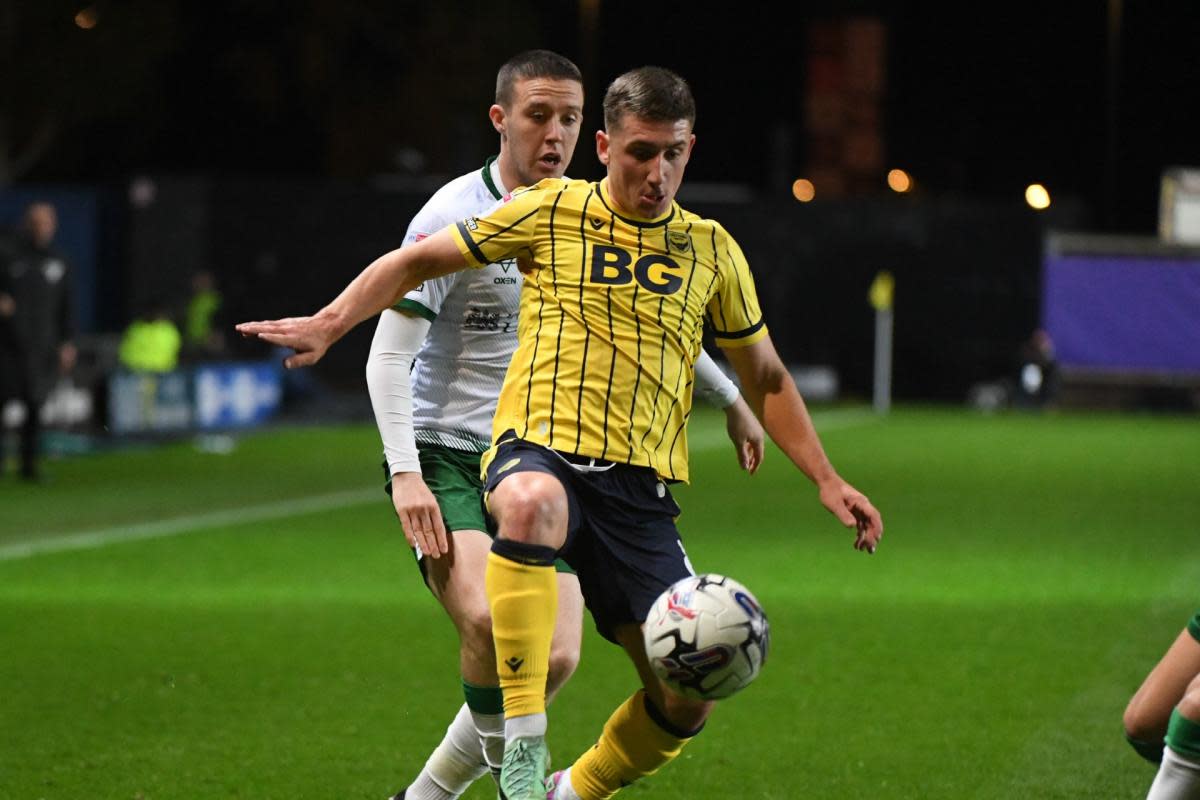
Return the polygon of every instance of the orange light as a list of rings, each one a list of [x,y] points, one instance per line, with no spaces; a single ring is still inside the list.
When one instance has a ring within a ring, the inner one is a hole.
[[[793,195],[798,201],[806,203],[814,199],[815,195],[815,188],[812,182],[806,179],[797,179],[792,186]]]
[[[98,14],[95,6],[90,6],[81,10],[75,15],[74,20],[75,24],[80,28],[86,30],[90,30],[96,26],[98,22]]]
[[[912,179],[904,170],[898,169],[893,169],[888,172],[887,179],[888,186],[894,191],[898,193],[904,193],[909,192],[912,188]]]

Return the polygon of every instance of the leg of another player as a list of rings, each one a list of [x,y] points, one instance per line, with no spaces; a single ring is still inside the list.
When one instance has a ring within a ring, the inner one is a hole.
[[[1138,753],[1153,763],[1160,763],[1163,753],[1163,741],[1173,709],[1180,700],[1189,684],[1200,672],[1200,644],[1191,630],[1187,629],[1180,634],[1131,699],[1124,713],[1124,726],[1127,739]]]
[[[557,613],[557,580],[554,565],[557,551],[565,543],[568,517],[568,502],[565,488],[554,475],[536,471],[515,471],[499,482],[488,496],[488,508],[498,524],[499,534],[487,559],[486,586],[492,617],[497,669],[504,698],[506,748],[501,779],[502,792],[511,800],[540,800],[545,796],[541,789],[547,753],[544,738],[547,727],[545,709],[549,661]]]
[[[557,615],[549,660],[546,690],[547,705],[572,676],[579,663],[582,635],[583,614],[585,607],[577,577],[572,574],[559,572],[557,576]]]
[[[1162,764],[1147,796],[1147,800],[1200,800],[1200,676],[1196,676],[1190,683],[1182,699],[1172,712],[1166,735]]]
[[[450,552],[438,559],[425,558],[423,565],[429,587],[455,625],[460,639],[460,667],[466,701],[418,776],[406,791],[405,800],[451,800],[460,796],[470,784],[490,768],[498,773],[503,755],[504,741],[503,703],[495,668],[495,654],[492,641],[490,613],[480,577],[484,573],[491,544],[490,536],[480,531],[458,530],[449,537]]]
[[[684,747],[702,728],[715,703],[684,698],[669,691],[654,674],[646,657],[640,625],[630,624],[618,627],[615,635],[637,668],[643,686],[610,716],[596,745],[579,758],[568,770],[553,777],[558,781],[552,796],[555,800],[606,800],[631,783],[654,772],[678,756]]]
[[[431,589],[452,619],[460,634],[460,656],[466,701],[420,775],[406,791],[405,800],[446,799],[459,797],[470,783],[485,772],[476,754],[481,746],[486,765],[498,775],[504,748],[504,723],[502,697],[498,684],[487,601],[480,581],[466,577],[484,570],[491,539],[476,531],[458,531],[451,538],[451,555],[425,564]],[[571,677],[579,662],[584,604],[576,576],[560,572],[558,614],[551,649],[547,686],[547,704]]]

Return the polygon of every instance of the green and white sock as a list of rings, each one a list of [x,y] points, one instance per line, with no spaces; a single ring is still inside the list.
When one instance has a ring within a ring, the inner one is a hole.
[[[463,685],[464,693],[479,739],[484,759],[494,776],[498,776],[503,761],[504,743],[504,730],[503,695],[499,687],[482,687],[471,684],[464,680]]]
[[[406,800],[454,800],[462,795],[471,784],[489,770],[482,757],[479,734],[469,708],[464,704],[447,730],[443,739],[430,756],[420,774],[407,789]]]
[[[1176,709],[1172,714],[1167,733],[1162,763],[1147,796],[1147,800],[1200,800],[1200,724],[1186,718]]]

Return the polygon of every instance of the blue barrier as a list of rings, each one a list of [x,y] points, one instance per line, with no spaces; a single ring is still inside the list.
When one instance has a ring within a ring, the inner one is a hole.
[[[191,431],[211,431],[254,427],[268,421],[280,409],[283,393],[281,367],[275,362],[230,362],[199,365],[162,374],[119,372],[111,376],[108,383],[108,430],[117,435],[180,433]]]

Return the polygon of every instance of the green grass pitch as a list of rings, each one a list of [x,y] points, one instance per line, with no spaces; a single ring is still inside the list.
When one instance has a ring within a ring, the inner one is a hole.
[[[759,682],[718,708],[706,730],[676,763],[625,792],[632,798],[1131,798],[1143,796],[1154,772],[1123,743],[1120,720],[1125,701],[1199,604],[1200,427],[1195,419],[1064,415],[983,417],[950,410],[905,409],[882,421],[861,410],[816,412],[826,447],[840,470],[882,508],[888,530],[877,556],[860,555],[799,474],[773,449],[758,477],[738,475],[717,414],[699,413],[694,425],[693,486],[678,489],[685,540],[698,570],[727,572],[752,587],[770,615],[774,646]],[[186,445],[83,457],[50,465],[56,481],[40,488],[0,481],[0,798],[280,798],[373,798],[380,800],[415,774],[459,704],[454,634],[421,584],[379,485],[378,442],[369,426],[270,431],[246,436],[232,455],[203,454]],[[635,676],[619,652],[592,633],[589,620],[581,668],[551,709],[551,748],[560,766],[590,745],[608,714],[633,688]],[[495,797],[481,782],[466,797]]]

